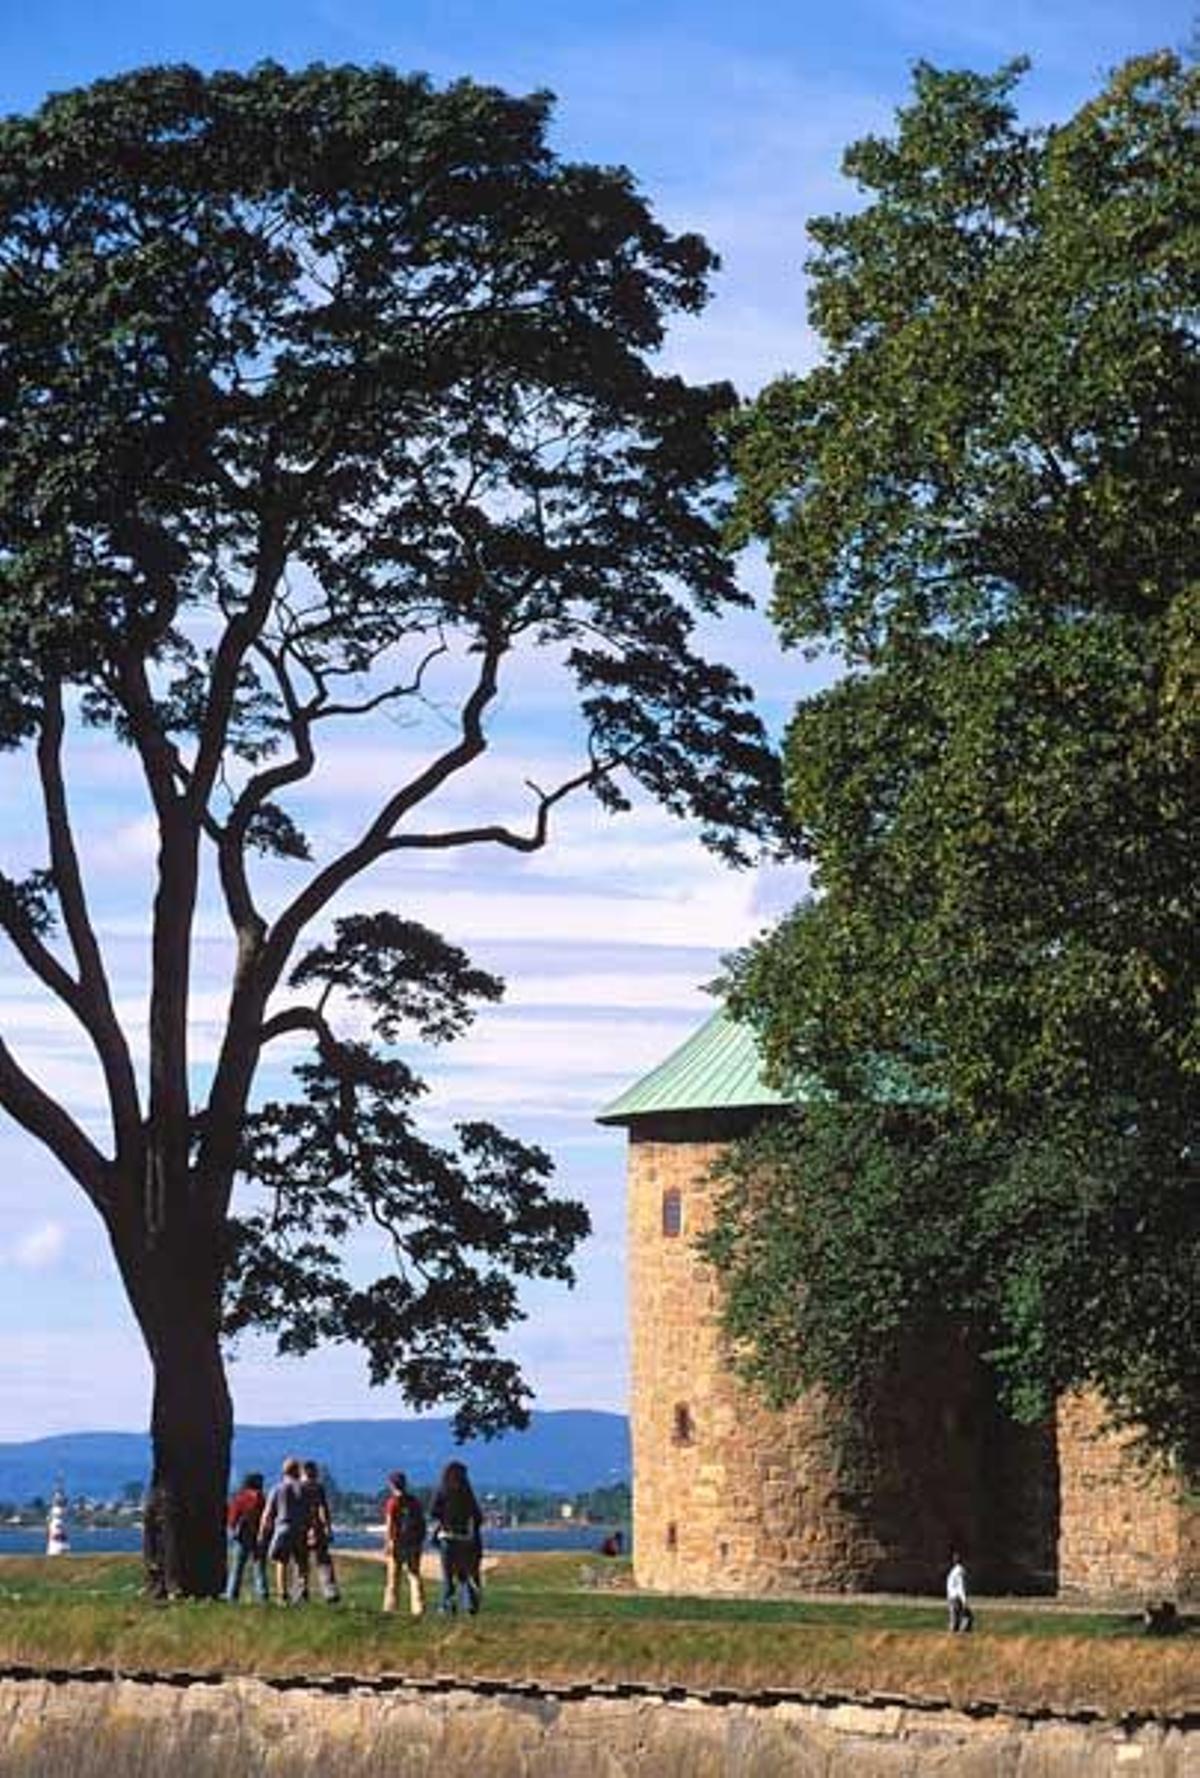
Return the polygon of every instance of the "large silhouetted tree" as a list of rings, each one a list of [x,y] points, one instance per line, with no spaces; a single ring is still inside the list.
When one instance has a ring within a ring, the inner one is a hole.
[[[0,740],[27,761],[45,809],[45,868],[0,880],[0,924],[24,966],[71,1013],[104,1072],[111,1133],[100,1139],[0,1041],[0,1103],[77,1181],[101,1216],[154,1367],[154,1476],[171,1590],[216,1589],[231,1417],[220,1347],[221,1328],[271,1327],[285,1350],[350,1339],[415,1403],[455,1400],[463,1431],[519,1421],[526,1390],[493,1338],[515,1318],[517,1275],[564,1277],[587,1216],[548,1192],[548,1159],[483,1122],[463,1125],[450,1149],[421,1138],[411,1115],[421,1085],[393,1046],[404,1028],[427,1040],[451,1037],[500,985],[440,937],[394,912],[346,914],[345,895],[377,861],[465,847],[537,852],[564,797],[587,791],[618,811],[638,784],[730,857],[778,822],[775,768],[741,685],[694,652],[693,619],[737,598],[717,527],[723,387],[693,388],[653,366],[668,314],[702,306],[712,257],[698,237],[667,235],[623,171],[562,162],[545,145],[548,102],[461,83],[442,91],[386,70],[262,67],[243,75],[154,68],[59,96],[0,127]],[[93,918],[68,790],[70,736],[81,720],[136,757],[156,824],[147,1065],[142,1079]],[[510,667],[532,651],[573,690],[579,759],[529,795],[527,820],[452,818],[443,796],[488,751],[491,716]],[[388,781],[349,842],[317,858],[287,797],[316,771],[330,730],[383,712],[412,714]],[[216,1066],[202,1078],[189,1059],[189,995],[198,900],[212,871],[236,945]],[[262,1104],[255,1073],[273,1041],[311,1039],[291,1102]],[[361,1225],[381,1227],[396,1263],[366,1288],[343,1269],[344,1239]],[[253,855],[276,859],[268,894]]]

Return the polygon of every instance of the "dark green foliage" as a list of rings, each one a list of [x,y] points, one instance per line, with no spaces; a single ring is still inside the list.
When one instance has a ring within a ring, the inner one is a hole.
[[[575,1512],[596,1524],[623,1527],[630,1524],[632,1516],[632,1490],[629,1482],[621,1481],[615,1483],[597,1486],[575,1497]]]
[[[734,677],[689,653],[690,611],[670,579],[703,611],[738,598],[714,523],[720,447],[712,421],[733,399],[728,387],[690,388],[646,364],[670,310],[700,308],[713,256],[696,236],[671,237],[653,221],[625,172],[557,162],[542,140],[549,105],[461,82],[444,92],[384,70],[263,67],[248,76],[156,68],[64,95],[0,128],[0,229],[7,272],[0,284],[0,645],[7,695],[2,735],[11,742],[36,730],[41,669],[80,679],[94,719],[128,724],[118,672],[130,649],[163,668],[158,720],[176,742],[202,726],[215,659],[182,628],[187,610],[214,606],[250,625],[257,577],[269,573],[275,609],[238,656],[225,745],[256,761],[288,732],[279,667],[314,677],[329,715],[333,679],[369,670],[402,642],[411,674],[451,625],[501,656],[520,644],[564,644],[582,691],[598,767],[589,788],[615,802],[614,759],[674,808],[699,811],[715,844],[734,853],[747,811],[760,826],[773,767]],[[318,577],[316,602],[284,593],[280,563]]]
[[[1144,1134],[1118,1118],[1094,1123],[1095,1107],[1014,1133],[1003,1126],[990,1133],[947,1111],[822,1104],[743,1143],[732,1157],[706,1252],[727,1279],[726,1321],[750,1378],[778,1406],[818,1383],[849,1396],[887,1376],[906,1338],[953,1317],[964,1323],[997,1372],[1008,1404],[1018,1418],[1039,1421],[1057,1392],[1085,1380],[1106,1383],[1159,1447],[1196,1466],[1196,1352],[1200,1331],[1200,1218],[1193,1170],[1161,1132]]]
[[[249,1327],[275,1331],[282,1351],[296,1355],[339,1340],[362,1346],[373,1383],[398,1383],[405,1400],[420,1409],[455,1400],[457,1431],[463,1436],[497,1431],[525,1420],[527,1391],[515,1364],[496,1355],[495,1339],[520,1318],[516,1279],[529,1275],[571,1282],[570,1254],[590,1226],[585,1208],[550,1196],[551,1161],[545,1151],[507,1137],[489,1122],[459,1124],[453,1149],[422,1137],[410,1112],[422,1085],[404,1064],[361,1045],[324,1040],[320,1062],[299,1068],[302,1101],[269,1105],[247,1117],[242,1172],[267,1195],[263,1210],[231,1219],[225,1328],[233,1335]],[[385,1235],[390,1270],[367,1285],[354,1284],[348,1266],[348,1249],[362,1230]]]
[[[292,987],[319,986],[325,999],[335,989],[372,1010],[374,1027],[383,1040],[393,1042],[408,1020],[426,1042],[448,1041],[460,1032],[473,1017],[472,1000],[499,1001],[504,987],[498,978],[471,966],[464,952],[424,926],[385,912],[370,916],[351,916],[334,921],[334,944],[311,949],[291,973]]]
[[[861,213],[814,221],[812,316],[828,347],[828,361],[804,379],[780,381],[756,404],[740,433],[741,531],[771,534],[780,624],[787,639],[833,643],[856,663],[935,630],[975,640],[1022,612],[1045,622],[1095,614],[1161,615],[1193,581],[1192,478],[1197,371],[1190,317],[1195,305],[1195,75],[1164,54],[1131,63],[1068,124],[1048,132],[1020,128],[1011,99],[1021,63],[990,78],[917,67],[914,99],[892,140],[867,139],[848,150],[846,168],[870,198]]]
[[[1132,63],[1063,127],[1023,130],[1010,100],[1019,65],[990,78],[922,69],[894,140],[858,143],[846,158],[869,198],[861,213],[814,223],[813,312],[830,352],[818,371],[771,387],[739,426],[740,529],[770,538],[779,626],[788,640],[841,652],[847,676],[797,710],[786,746],[787,795],[815,870],[816,898],[730,968],[734,1009],[756,1024],[779,1076],[819,1070],[841,1101],[771,1141],[772,1190],[730,1193],[716,1256],[729,1275],[731,1323],[784,1393],[818,1377],[845,1383],[883,1365],[902,1321],[949,1310],[972,1323],[1019,1409],[1036,1415],[1062,1387],[1099,1385],[1119,1415],[1143,1423],[1157,1448],[1200,1464],[1200,1195],[1196,1170],[1200,992],[1195,934],[1200,905],[1200,593],[1195,524],[1199,195],[1193,133],[1197,75],[1164,54]],[[910,1099],[910,1114],[870,1108],[882,1064]]]

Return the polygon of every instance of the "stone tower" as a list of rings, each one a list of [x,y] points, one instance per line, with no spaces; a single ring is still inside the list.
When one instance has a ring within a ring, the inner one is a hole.
[[[964,1551],[976,1589],[1128,1598],[1189,1597],[1200,1587],[1200,1511],[1174,1488],[1145,1480],[1121,1442],[1103,1431],[1101,1406],[1091,1397],[1063,1402],[1054,1426],[1018,1429],[998,1412],[989,1379],[953,1333],[896,1354],[895,1381],[885,1396],[856,1414],[816,1393],[784,1412],[770,1411],[732,1374],[719,1328],[716,1281],[695,1251],[696,1238],[710,1225],[717,1190],[711,1170],[728,1144],[788,1103],[764,1084],[752,1035],[719,1012],[664,1062],[601,1113],[600,1123],[628,1128],[634,1564],[639,1586],[694,1593],[877,1589],[938,1590],[951,1545]]]
[[[763,1081],[750,1033],[718,1013],[671,1057],[602,1112],[600,1122],[628,1128],[635,1570],[640,1586],[682,1592],[937,1588],[952,1546],[964,1548],[979,1584],[1046,1590],[1053,1586],[1053,1455],[1050,1434],[1013,1429],[996,1413],[985,1377],[956,1338],[896,1355],[900,1384],[866,1414],[853,1415],[816,1393],[783,1413],[765,1408],[731,1373],[719,1330],[716,1282],[693,1245],[711,1220],[715,1191],[710,1171],[727,1144],[784,1103]]]

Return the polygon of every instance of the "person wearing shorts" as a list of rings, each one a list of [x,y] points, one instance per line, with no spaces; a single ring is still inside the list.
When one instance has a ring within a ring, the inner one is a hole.
[[[278,1601],[284,1606],[307,1597],[309,1504],[302,1485],[302,1467],[299,1458],[289,1457],[282,1464],[280,1481],[271,1489],[263,1516],[261,1541],[275,1574]],[[291,1580],[293,1567],[297,1579]]]

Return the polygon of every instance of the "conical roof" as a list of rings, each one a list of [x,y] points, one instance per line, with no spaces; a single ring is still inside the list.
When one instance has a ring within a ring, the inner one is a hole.
[[[599,1124],[627,1125],[642,1117],[669,1113],[750,1110],[803,1102],[813,1095],[802,1090],[785,1095],[768,1085],[763,1077],[763,1064],[753,1031],[720,1010],[650,1073],[628,1088],[598,1115]]]

